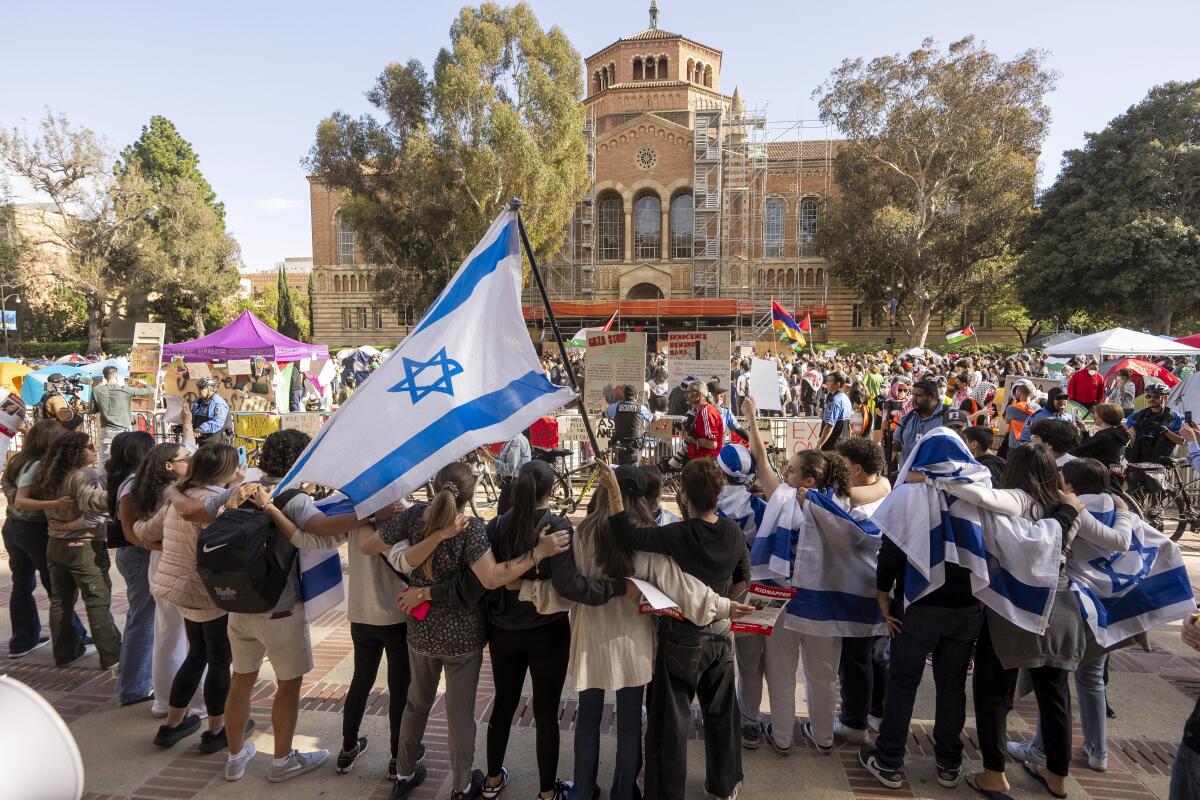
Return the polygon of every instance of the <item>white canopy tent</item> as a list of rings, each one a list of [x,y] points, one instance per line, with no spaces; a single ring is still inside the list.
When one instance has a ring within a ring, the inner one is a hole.
[[[1043,351],[1049,356],[1073,356],[1080,355],[1100,357],[1112,356],[1161,355],[1200,355],[1200,349],[1156,336],[1122,328],[1115,328],[1109,330],[1084,336],[1049,346]]]

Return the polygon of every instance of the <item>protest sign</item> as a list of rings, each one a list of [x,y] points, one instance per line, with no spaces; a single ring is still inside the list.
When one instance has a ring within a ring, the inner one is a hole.
[[[232,412],[258,411],[272,412],[277,409],[275,386],[278,371],[273,363],[267,362],[262,373],[256,377],[249,375],[231,376],[223,366],[209,366],[209,376],[218,380],[217,391],[228,403]],[[198,398],[196,385],[197,379],[192,373],[195,362],[185,364],[182,360],[172,360],[167,368],[163,386],[163,394],[179,397],[190,405]]]
[[[583,423],[582,417],[577,415],[565,415],[557,418],[557,437],[559,442],[582,441],[587,441],[586,429]]]
[[[325,420],[325,415],[318,412],[296,412],[282,415],[280,421],[280,430],[296,429],[301,431],[314,438],[319,432]]]
[[[228,373],[235,376],[244,375],[250,375],[252,372],[250,359],[238,359],[228,361],[226,366]]]
[[[162,351],[165,333],[165,323],[135,323],[134,335],[128,358],[130,365],[130,383],[137,386],[139,382],[144,382],[146,386],[158,389],[158,376],[162,358]],[[140,397],[133,397],[131,401],[131,409],[135,411],[152,411],[156,406],[156,394]]]
[[[750,383],[750,394],[760,411],[781,411],[778,369],[778,364],[774,360],[754,358],[751,364]]]
[[[26,406],[17,394],[10,392],[0,403],[0,434],[13,439],[20,430],[26,416]]]
[[[654,585],[648,582],[634,578],[629,579],[642,593],[642,598],[639,602],[639,613],[644,614],[668,616],[682,621],[683,615],[676,602]]]
[[[673,440],[673,435],[674,421],[670,418],[664,416],[654,420],[648,425],[646,433],[648,437],[662,441],[669,442]]]
[[[623,399],[624,386],[632,386],[639,397],[643,394],[646,372],[647,335],[643,333],[625,332],[598,333],[588,338],[585,371],[584,401],[589,412],[600,413],[613,403]]]
[[[785,421],[785,444],[786,452],[789,457],[800,451],[810,449],[817,449],[820,438],[821,418],[790,418]]]
[[[670,386],[678,385],[686,376],[694,376],[707,383],[715,377],[723,384],[728,384],[730,369],[730,349],[731,335],[729,331],[699,331],[695,332],[671,332],[667,333],[668,351],[668,382]]]
[[[753,582],[743,598],[739,598],[740,602],[754,606],[756,611],[731,623],[731,630],[736,633],[748,633],[771,635],[788,602],[796,593],[796,588],[775,586]]]

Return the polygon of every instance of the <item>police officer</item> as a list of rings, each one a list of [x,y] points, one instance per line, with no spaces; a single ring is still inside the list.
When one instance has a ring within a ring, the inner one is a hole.
[[[217,379],[210,377],[204,377],[197,382],[198,399],[192,406],[193,427],[196,433],[197,442],[202,445],[211,443],[228,444],[231,438],[228,428],[232,428],[228,403],[217,392]]]
[[[1147,407],[1129,416],[1124,423],[1132,435],[1132,442],[1127,449],[1126,458],[1131,463],[1151,462],[1166,463],[1170,458],[1175,446],[1184,440],[1179,433],[1185,419],[1165,405],[1169,390],[1164,384],[1156,383],[1147,386],[1145,392]]]
[[[647,405],[638,401],[636,388],[627,385],[624,389],[624,399],[614,403],[605,411],[604,416],[614,421],[613,436],[615,463],[619,465],[638,465],[646,425],[653,417]]]

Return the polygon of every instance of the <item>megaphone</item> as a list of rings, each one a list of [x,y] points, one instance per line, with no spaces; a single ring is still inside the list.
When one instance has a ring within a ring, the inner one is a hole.
[[[6,675],[0,675],[0,759],[0,772],[3,776],[4,796],[29,800],[80,800],[84,787],[84,769],[78,746],[66,723],[46,699],[27,685]]]

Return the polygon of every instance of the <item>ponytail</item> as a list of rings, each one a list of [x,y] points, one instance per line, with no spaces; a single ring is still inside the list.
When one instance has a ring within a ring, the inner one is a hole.
[[[512,488],[512,502],[506,536],[496,543],[496,554],[499,561],[506,561],[525,555],[537,545],[537,528],[540,518],[537,507],[552,489],[556,475],[545,461],[533,460],[521,467]]]
[[[823,490],[832,488],[835,494],[844,497],[849,495],[850,485],[850,471],[848,461],[839,453],[830,451],[804,450],[796,455],[800,460],[799,467],[801,474],[814,480],[818,489]]]
[[[424,536],[454,524],[458,514],[466,506],[473,496],[477,479],[469,466],[461,462],[452,462],[439,471],[433,481],[435,494],[427,510],[424,531]],[[421,565],[427,577],[432,579],[432,556]]]

